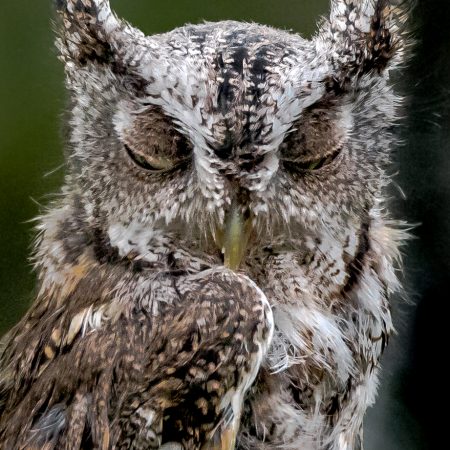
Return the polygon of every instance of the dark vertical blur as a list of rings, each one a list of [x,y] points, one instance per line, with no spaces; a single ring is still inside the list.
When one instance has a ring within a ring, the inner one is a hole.
[[[450,2],[446,0],[422,0],[417,7],[416,14],[420,27],[417,34],[419,42],[408,78],[409,86],[413,95],[410,102],[408,126],[406,135],[407,144],[401,151],[401,184],[405,189],[407,200],[403,205],[406,215],[411,222],[421,224],[414,232],[418,239],[411,243],[407,258],[412,300],[416,302],[417,308],[411,322],[409,334],[411,341],[408,354],[408,362],[398,387],[399,397],[422,426],[425,444],[419,448],[434,449],[442,448],[447,440],[447,430],[444,421],[448,419],[448,413],[438,413],[445,403],[447,396],[447,376],[443,366],[449,353],[446,333],[448,329],[447,305],[450,298],[448,284],[450,280]]]
[[[439,449],[444,447],[447,430],[444,423],[447,412],[440,412],[447,396],[447,378],[443,366],[448,354],[444,333],[447,329],[448,282],[450,273],[450,25],[450,2],[446,0],[419,0],[414,12],[413,23],[416,44],[413,58],[402,80],[402,89],[406,96],[406,126],[403,131],[404,145],[398,153],[398,175],[396,179],[407,197],[392,204],[396,215],[417,226],[411,231],[416,238],[412,240],[405,251],[405,285],[410,304],[396,302],[396,326],[399,333],[392,341],[384,361],[385,368],[380,400],[369,415],[369,423],[376,425],[366,428],[374,449]]]
[[[440,448],[445,429],[437,419],[438,402],[442,402],[446,382],[441,363],[449,351],[443,348],[446,315],[443,311],[448,297],[444,284],[449,273],[450,223],[450,10],[449,0],[419,0],[414,15],[417,43],[415,55],[402,81],[403,91],[408,99],[408,118],[403,132],[405,143],[398,155],[399,175],[396,179],[408,198],[393,202],[396,217],[404,217],[411,223],[421,223],[413,232],[418,238],[410,243],[405,255],[409,304],[398,300],[396,308],[396,323],[399,334],[393,338],[384,360],[383,381],[379,400],[368,416],[366,431],[368,450],[411,450]],[[56,58],[50,24],[51,1],[3,0],[0,17],[0,335],[20,318],[32,298],[34,280],[28,260],[33,224],[29,222],[48,201],[46,194],[57,192],[64,172],[60,137],[60,116],[64,107],[63,70]],[[307,37],[314,32],[316,19],[327,12],[328,0],[230,0],[226,1],[198,0],[149,1],[139,0],[112,0],[113,7],[122,15],[148,33],[163,32],[187,22],[196,23],[202,20],[235,19],[265,23],[299,31]],[[434,355],[430,349],[438,349]]]

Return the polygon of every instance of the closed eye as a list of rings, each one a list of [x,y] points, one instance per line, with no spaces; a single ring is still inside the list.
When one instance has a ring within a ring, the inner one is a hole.
[[[125,148],[128,155],[135,164],[144,169],[150,171],[162,171],[170,169],[175,165],[170,159],[161,157],[156,157],[142,154],[138,152],[133,151],[129,146],[125,144]]]
[[[192,146],[188,138],[181,132],[177,128],[171,118],[167,117],[161,109],[155,107],[147,109],[134,115],[132,123],[123,130],[120,136],[124,149],[130,161],[136,166],[148,172],[159,173],[170,171],[183,165],[192,158]]]
[[[339,148],[331,154],[327,156],[321,158],[308,160],[304,161],[283,159],[283,162],[289,166],[298,170],[309,171],[316,171],[332,163],[341,152],[341,148]]]
[[[130,146],[124,144],[125,149],[127,153],[130,158],[136,165],[145,170],[151,172],[165,172],[183,165],[191,158],[187,157],[180,159],[174,160],[164,156],[144,155],[142,153],[132,150]]]

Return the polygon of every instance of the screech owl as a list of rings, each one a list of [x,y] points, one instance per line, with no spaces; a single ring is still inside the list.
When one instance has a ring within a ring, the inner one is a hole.
[[[407,5],[387,0],[332,0],[330,16],[311,40],[266,26],[229,21],[187,26],[150,38],[115,16],[107,0],[57,0],[60,32],[57,41],[71,99],[68,170],[60,199],[39,219],[39,235],[34,258],[39,277],[38,294],[26,317],[3,338],[0,349],[0,448],[5,449],[234,449],[305,449],[354,450],[362,448],[362,420],[367,407],[374,402],[380,357],[393,329],[388,298],[398,289],[399,248],[407,236],[386,210],[390,157],[400,98],[393,92],[392,74],[405,60]]]

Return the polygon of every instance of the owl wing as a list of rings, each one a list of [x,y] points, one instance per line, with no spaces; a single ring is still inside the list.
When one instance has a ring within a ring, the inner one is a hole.
[[[243,398],[255,379],[270,342],[273,330],[272,314],[265,296],[249,278],[224,270],[172,280],[180,297],[164,308],[161,315],[156,317],[136,304],[124,308],[115,318],[104,302],[102,311],[109,311],[110,316],[99,317],[100,308],[96,302],[67,318],[64,311],[56,312],[48,309],[41,312],[39,322],[30,322],[32,313],[7,337],[1,358],[2,400],[3,409],[0,421],[0,443],[2,448],[98,448],[107,449],[112,447],[157,448],[164,442],[180,442],[187,448],[199,448],[206,443],[212,448],[232,448],[239,424]],[[11,378],[14,372],[19,378]]]

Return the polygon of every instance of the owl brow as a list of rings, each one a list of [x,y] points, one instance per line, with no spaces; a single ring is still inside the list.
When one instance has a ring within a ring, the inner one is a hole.
[[[162,107],[158,105],[154,105],[148,102],[143,102],[140,104],[144,107],[135,114],[139,118],[143,118],[145,122],[135,121],[135,131],[140,134],[145,134],[145,127],[149,125],[152,120],[159,119],[163,120],[162,130],[167,133],[173,131],[177,135],[183,139],[179,142],[185,146],[182,148],[190,148],[191,142],[187,135],[177,123],[175,118],[165,113]]]
[[[343,79],[341,80],[337,77],[331,75],[323,79],[321,83],[324,87],[320,93],[312,102],[302,108],[302,112],[313,112],[317,110],[324,110],[322,109],[330,110],[330,107],[338,106],[344,102],[344,98],[351,90],[351,79]],[[302,114],[301,113],[294,122],[295,124]]]
[[[174,121],[174,118],[164,112],[163,108],[161,106],[152,104],[151,102],[144,102],[140,102],[143,108],[139,110],[136,114],[136,116],[141,117],[150,118],[150,117],[163,119],[167,125],[176,129],[176,125]]]

